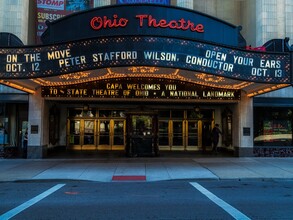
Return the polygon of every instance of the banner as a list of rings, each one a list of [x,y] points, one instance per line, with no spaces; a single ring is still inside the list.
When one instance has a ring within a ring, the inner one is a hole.
[[[37,0],[37,6],[38,10],[40,8],[44,9],[57,10],[64,10],[65,2],[65,0]]]
[[[44,33],[47,28],[46,21],[52,22],[74,12],[85,10],[89,9],[93,7],[93,0],[38,0],[36,1],[37,7],[37,28],[36,41],[37,45],[42,43],[40,36]]]

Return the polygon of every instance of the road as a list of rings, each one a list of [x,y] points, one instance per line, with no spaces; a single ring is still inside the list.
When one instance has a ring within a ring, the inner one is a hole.
[[[181,181],[137,182],[112,182],[108,183],[79,181],[70,181],[62,182],[56,181],[4,182],[0,183],[0,219],[32,220],[37,219],[115,219],[224,219],[289,219],[293,219],[293,180],[269,180],[265,181],[257,180],[227,180],[217,181],[213,180],[201,181]]]

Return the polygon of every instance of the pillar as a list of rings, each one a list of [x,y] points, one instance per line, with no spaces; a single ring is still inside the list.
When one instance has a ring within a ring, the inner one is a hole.
[[[111,0],[94,0],[94,8],[97,7],[106,6],[107,5],[111,5]]]
[[[186,8],[191,9],[193,9],[193,0],[177,0],[177,6]]]
[[[46,157],[47,153],[48,143],[48,132],[49,134],[48,127],[48,108],[46,108],[45,101],[41,96],[41,88],[35,94],[29,95],[29,104],[28,127],[28,141],[27,154],[27,158],[34,159],[38,159]]]
[[[286,28],[292,26],[290,23],[286,24],[287,20],[287,16],[290,20],[292,12],[289,12],[291,4],[287,0],[271,1],[259,0],[261,1],[256,1],[256,11],[257,15],[256,26],[256,40],[257,45],[262,45],[272,39],[279,38],[283,39],[288,35]]]
[[[247,97],[246,93],[242,90],[241,96],[241,100],[239,104],[234,109],[236,114],[233,114],[233,123],[234,121],[233,128],[233,140],[233,144],[235,148],[236,155],[240,157],[253,156],[253,98]]]
[[[277,38],[285,39],[283,38],[287,37],[286,35],[286,5],[286,0],[278,0],[278,2],[276,6],[277,7],[276,11],[277,15],[275,16],[277,16],[276,20],[278,25],[277,26]]]

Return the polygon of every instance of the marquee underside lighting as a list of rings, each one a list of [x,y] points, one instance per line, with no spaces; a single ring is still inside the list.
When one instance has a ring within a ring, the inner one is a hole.
[[[35,94],[36,91],[27,87],[23,86],[23,85],[11,82],[4,80],[0,80],[0,84],[11,87],[12,88],[25,92],[31,94]]]
[[[120,79],[131,78],[135,81],[136,78],[142,78],[164,79],[177,80],[207,87],[211,87],[221,89],[242,90],[246,93],[248,97],[251,97],[289,86],[289,84],[277,84],[279,85],[270,84],[247,82],[209,74],[196,72],[177,69],[155,67],[143,66],[131,66],[129,67],[124,67],[108,68],[90,71],[78,72],[51,77],[21,80],[1,80],[0,83],[20,90],[32,94],[34,94],[37,89],[41,87],[46,87],[67,86],[79,84],[84,84],[92,82],[97,82],[103,80],[110,80],[112,79],[116,81]]]

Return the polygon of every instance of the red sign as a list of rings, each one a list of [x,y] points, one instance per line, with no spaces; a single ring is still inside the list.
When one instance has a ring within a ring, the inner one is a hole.
[[[189,30],[193,32],[197,32],[202,33],[204,32],[204,28],[203,24],[196,24],[190,20],[186,20],[182,18],[178,20],[170,20],[168,21],[164,19],[157,19],[150,15],[142,14],[144,15],[138,15],[134,16],[138,19],[138,23],[139,27],[148,26],[146,27],[161,28],[167,28],[181,30]],[[129,20],[125,18],[119,18],[117,14],[114,14],[111,19],[106,16],[100,17],[93,17],[90,22],[91,28],[94,30],[98,30],[102,29],[111,28],[125,27],[129,24]]]
[[[46,21],[52,22],[74,12],[88,9],[93,7],[93,0],[74,1],[68,0],[38,0],[36,1],[37,7],[37,27],[36,42],[37,44],[41,44],[41,36],[47,28]]]
[[[257,47],[253,47],[250,45],[248,46],[246,46],[246,50],[250,50],[261,51],[266,51],[266,47],[264,46]]]

